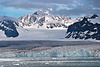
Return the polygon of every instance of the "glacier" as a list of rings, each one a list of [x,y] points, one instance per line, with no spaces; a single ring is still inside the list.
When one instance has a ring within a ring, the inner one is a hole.
[[[7,58],[5,57],[9,58],[12,57],[10,58],[19,57],[62,57],[60,58],[65,57],[100,57],[100,51],[98,52],[90,52],[86,50],[82,49],[81,50],[77,50],[72,52],[64,51],[66,52],[59,51],[61,52],[55,51],[51,51],[53,52],[48,51],[40,52],[41,53],[33,52],[27,52],[23,53],[25,52],[19,53],[15,53],[11,52],[1,53],[0,56],[2,58]]]
[[[10,58],[23,57],[58,57],[62,58],[65,57],[63,58],[67,57],[65,58],[70,57],[100,57],[100,51],[98,50],[90,51],[85,49],[81,49],[73,51],[69,51],[65,50],[65,51],[53,49],[54,50],[51,49],[47,49],[49,50],[38,52],[33,52],[35,51],[31,52],[33,51],[28,52],[30,51],[23,52],[25,51],[18,52],[17,50],[16,52],[12,51],[1,53],[0,52],[0,57],[3,58]],[[19,51],[20,51],[20,50],[19,49]]]
[[[100,57],[100,42],[86,41],[58,41],[54,40],[56,41],[46,40],[35,40],[31,41],[0,41],[0,48],[1,46],[0,51],[0,58],[15,58],[19,57],[17,58],[22,57],[58,57],[62,58],[73,57]]]

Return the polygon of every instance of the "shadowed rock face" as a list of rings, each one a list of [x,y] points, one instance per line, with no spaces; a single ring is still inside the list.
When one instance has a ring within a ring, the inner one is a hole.
[[[94,15],[89,18],[91,19],[95,19],[96,17],[100,17],[98,15],[94,14]]]
[[[8,37],[16,37],[20,34],[17,32],[16,26],[18,26],[18,25],[15,21],[7,20],[3,20],[5,21],[0,21],[0,30],[4,31],[4,34]]]
[[[79,22],[77,22],[69,26],[67,31],[66,36],[65,38],[69,38],[80,39],[93,39],[100,40],[100,24],[97,24],[99,23],[94,24],[87,20],[89,19],[85,18],[81,21]]]

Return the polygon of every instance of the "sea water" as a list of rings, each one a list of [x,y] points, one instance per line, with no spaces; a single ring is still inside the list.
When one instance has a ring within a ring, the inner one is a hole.
[[[82,58],[84,57],[80,57],[70,58],[72,57],[66,58],[44,58],[40,57],[42,58],[8,58],[10,59],[6,58],[4,61],[0,61],[0,67],[100,67],[100,58],[94,58],[90,57],[92,58],[85,58],[87,57]],[[13,60],[8,60],[11,59]]]

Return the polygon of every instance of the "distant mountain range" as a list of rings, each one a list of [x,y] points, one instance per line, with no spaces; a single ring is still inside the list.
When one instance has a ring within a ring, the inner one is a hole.
[[[91,39],[89,38],[93,39],[100,40],[100,31],[99,33],[100,28],[100,24],[97,22],[99,22],[98,19],[99,16],[95,14],[91,15],[88,15],[84,17],[74,18],[62,16],[56,16],[49,13],[51,11],[49,10],[38,10],[40,11],[36,11],[35,13],[28,15],[30,14],[27,14],[17,19],[17,18],[10,17],[6,16],[0,16],[0,34],[2,31],[4,35],[5,33],[6,37],[18,37],[20,35],[20,31],[23,32],[21,31],[25,32],[22,30],[26,30],[29,32],[31,31],[28,31],[30,29],[49,29],[47,30],[51,29],[49,30],[58,29],[56,30],[66,29],[67,31],[65,38],[83,39]],[[27,32],[28,36],[31,36],[29,33],[28,34]],[[33,36],[37,36],[35,35],[31,35]],[[59,33],[54,33],[57,34]],[[0,36],[2,36],[1,34]],[[96,22],[98,23],[95,23]]]

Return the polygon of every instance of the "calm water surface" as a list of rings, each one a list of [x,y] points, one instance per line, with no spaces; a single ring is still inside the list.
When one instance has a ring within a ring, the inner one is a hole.
[[[7,61],[0,61],[0,67],[100,67],[100,58],[43,58],[45,59],[41,58],[20,58],[21,60],[18,60],[19,58],[17,58],[13,61],[12,59],[12,61],[8,61],[8,58],[7,60],[6,58]]]

